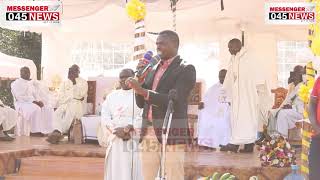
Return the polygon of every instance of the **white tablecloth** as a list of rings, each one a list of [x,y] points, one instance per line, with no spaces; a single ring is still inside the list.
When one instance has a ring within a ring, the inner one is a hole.
[[[86,116],[81,118],[83,131],[83,137],[84,139],[97,140],[97,132],[101,117],[102,116],[91,115],[90,116]]]

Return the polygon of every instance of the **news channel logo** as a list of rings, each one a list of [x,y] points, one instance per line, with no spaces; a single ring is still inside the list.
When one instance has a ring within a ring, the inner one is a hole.
[[[0,20],[1,24],[8,27],[35,26],[55,26],[61,24],[62,8],[62,2],[57,0],[58,1],[44,1],[14,0],[3,0],[0,6]]]
[[[290,25],[305,25],[314,24],[316,21],[316,4],[314,3],[304,2],[306,3],[300,2],[302,3],[265,3],[265,20],[266,24]]]

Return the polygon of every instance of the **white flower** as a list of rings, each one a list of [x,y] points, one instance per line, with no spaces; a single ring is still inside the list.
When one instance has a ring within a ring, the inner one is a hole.
[[[289,142],[286,142],[286,147],[287,149],[291,149],[291,146]]]
[[[265,161],[267,160],[267,157],[266,156],[262,156],[262,160]]]
[[[282,161],[280,164],[280,167],[284,167],[284,163]]]
[[[275,165],[279,163],[279,160],[277,159],[272,160],[272,163],[270,164]]]

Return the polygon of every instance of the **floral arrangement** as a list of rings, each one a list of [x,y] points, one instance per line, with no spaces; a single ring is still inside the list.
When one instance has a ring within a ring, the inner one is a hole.
[[[265,139],[259,147],[259,152],[260,150],[259,156],[261,163],[262,166],[269,166],[281,168],[282,167],[290,167],[291,165],[296,163],[295,152],[291,147],[291,146],[287,140],[282,136],[277,136],[271,139]]]
[[[139,21],[144,19],[146,15],[146,8],[144,3],[139,0],[130,0],[126,5],[126,10],[129,17],[135,21]]]

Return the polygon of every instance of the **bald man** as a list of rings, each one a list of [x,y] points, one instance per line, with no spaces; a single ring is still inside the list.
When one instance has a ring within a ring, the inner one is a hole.
[[[124,82],[130,77],[134,77],[134,71],[131,69],[123,69],[119,75],[119,82],[121,89],[112,91],[106,98],[102,107],[102,114],[101,119],[102,131],[105,136],[104,144],[108,145],[105,160],[105,175],[104,180],[127,180],[132,179],[139,180],[143,180],[140,159],[138,151],[134,151],[125,148],[130,147],[132,142],[140,136],[136,133],[136,129],[141,127],[142,121],[141,110],[135,103],[134,91]],[[136,138],[131,139],[131,135]]]
[[[44,122],[51,117],[43,119],[43,117],[46,115],[43,113],[45,108],[44,104],[41,100],[41,96],[39,95],[37,87],[35,85],[34,81],[30,79],[30,71],[28,67],[24,67],[20,69],[20,78],[16,80],[11,84],[11,88],[12,94],[15,100],[15,109],[22,114],[23,118],[26,122],[30,122],[30,127],[26,126],[17,134],[22,135],[29,135],[29,133],[41,133],[45,134],[49,133],[48,130],[51,125],[50,123]]]

